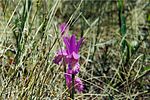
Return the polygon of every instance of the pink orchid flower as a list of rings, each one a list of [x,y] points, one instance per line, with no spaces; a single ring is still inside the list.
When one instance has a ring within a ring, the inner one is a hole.
[[[76,74],[76,71],[79,71],[78,68],[79,70],[78,66],[79,68],[79,64],[77,63],[79,60],[80,55],[78,53],[80,46],[83,40],[83,38],[82,38],[76,42],[76,38],[74,34],[70,37],[68,35],[67,37],[63,37],[63,40],[66,46],[66,50],[60,50],[57,52],[55,57],[53,61],[55,62],[53,63],[59,64],[63,63],[61,62],[63,61],[70,66],[71,66],[72,69],[77,69],[75,72]]]
[[[72,84],[72,76],[77,74],[80,70],[79,60],[80,56],[79,53],[79,49],[83,41],[83,38],[82,38],[77,41],[76,38],[75,34],[71,34],[73,35],[69,36],[70,35],[64,36],[65,31],[66,32],[68,33],[68,29],[69,29],[67,25],[64,23],[59,26],[59,27],[62,34],[61,33],[63,40],[63,41],[66,47],[67,48],[62,50],[57,51],[56,55],[53,61],[55,63],[59,65],[59,64],[68,65],[67,73],[66,71],[65,73],[66,83],[69,89],[71,88]],[[82,92],[84,87],[83,88],[83,84],[81,80],[79,79],[81,78],[75,77],[74,82],[75,83],[74,86],[76,91],[78,92]]]

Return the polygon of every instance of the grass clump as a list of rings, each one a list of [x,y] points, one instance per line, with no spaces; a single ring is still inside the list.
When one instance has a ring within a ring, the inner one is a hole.
[[[77,31],[77,39],[84,37],[84,41],[80,53],[80,71],[79,75],[84,84],[84,91],[81,93],[75,93],[74,98],[84,100],[88,99],[95,100],[109,99],[112,100],[137,99],[148,100],[150,97],[150,79],[149,75],[150,71],[150,34],[149,36],[150,28],[150,22],[149,18],[150,4],[147,0],[134,0],[130,1],[122,0],[107,0],[109,1],[101,0],[1,0],[0,3],[0,66],[0,99],[53,99],[51,100],[60,99],[69,99],[68,90],[64,88],[64,70],[61,65],[57,65],[53,63],[54,56],[57,50],[62,48],[64,44],[61,42],[61,36],[58,25],[61,23],[66,22],[70,29],[70,33]]]

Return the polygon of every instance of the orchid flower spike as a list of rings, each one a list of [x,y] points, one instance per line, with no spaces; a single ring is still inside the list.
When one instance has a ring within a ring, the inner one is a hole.
[[[61,33],[61,35],[64,35],[65,31],[67,34],[69,30],[69,25],[68,27],[66,23],[63,23],[59,25],[59,29]]]
[[[76,76],[74,82],[75,84],[74,85],[76,92],[77,92],[81,93],[84,89],[84,86],[80,78]],[[65,76],[68,89],[71,89],[72,87],[72,74],[66,73]]]

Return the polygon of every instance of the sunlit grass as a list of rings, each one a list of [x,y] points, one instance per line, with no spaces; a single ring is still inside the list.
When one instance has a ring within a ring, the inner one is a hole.
[[[149,87],[150,79],[149,75],[150,57],[150,42],[149,27],[150,23],[149,18],[149,2],[145,0],[130,1],[120,0],[116,1],[110,0],[106,1],[94,0],[74,0],[76,1],[68,0],[1,0],[0,3],[0,99],[8,99],[12,100],[21,99],[40,99],[61,100],[65,99],[65,95],[69,99],[68,89],[64,89],[64,75],[63,66],[59,66],[53,63],[54,56],[57,50],[64,47],[64,45],[61,41],[61,35],[58,26],[61,23],[66,22],[70,27],[70,34],[73,32],[77,32],[78,40],[81,36],[85,38],[80,51],[80,71],[79,75],[85,86],[83,93],[75,93],[75,99],[88,100],[98,100],[107,99],[114,100],[122,99],[120,100],[129,99],[139,99],[146,100],[150,98],[150,85]]]

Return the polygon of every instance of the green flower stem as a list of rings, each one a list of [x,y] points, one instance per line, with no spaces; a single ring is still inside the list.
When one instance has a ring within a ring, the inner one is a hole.
[[[74,81],[75,76],[76,75],[72,74],[72,89],[71,98],[74,100],[74,94],[75,92]]]

